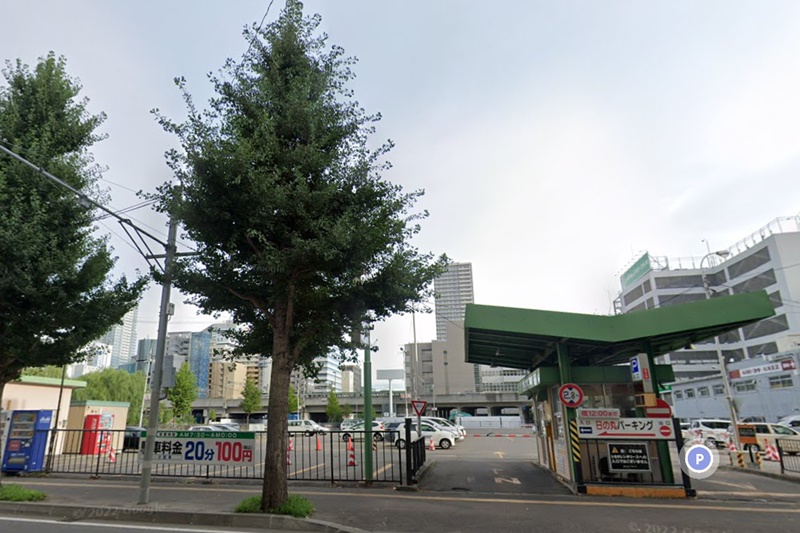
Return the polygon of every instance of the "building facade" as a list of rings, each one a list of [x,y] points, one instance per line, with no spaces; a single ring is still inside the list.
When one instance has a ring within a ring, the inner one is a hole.
[[[776,422],[782,417],[800,414],[800,349],[731,363],[728,367],[730,388],[739,420],[750,422]],[[677,382],[672,385],[671,396],[676,416],[683,419],[712,418],[730,419],[730,412],[721,375]]]
[[[362,374],[361,366],[357,363],[349,362],[341,363],[341,379],[342,381],[341,392],[346,393],[361,393],[363,389]]]
[[[121,364],[128,363],[136,359],[137,341],[138,305],[124,315],[122,324],[115,325],[103,336],[98,341],[112,347],[111,354],[110,366],[116,368]]]
[[[723,251],[727,255],[724,259],[712,254],[699,258],[670,259],[644,254],[621,278],[622,291],[615,302],[616,311],[623,313],[705,299],[707,297],[703,279],[705,274],[712,297],[763,290],[767,292],[775,307],[775,316],[719,336],[719,348],[727,364],[790,350],[800,343],[800,224],[800,216],[775,219],[763,228]],[[659,357],[657,363],[672,364],[677,381],[716,375],[720,373],[717,345],[714,339],[708,339],[684,349]]]
[[[434,280],[435,304],[436,338],[440,341],[447,341],[447,322],[452,321],[459,321],[463,322],[465,314],[465,306],[469,303],[474,303],[474,293],[472,269],[472,263],[451,263],[443,274]]]

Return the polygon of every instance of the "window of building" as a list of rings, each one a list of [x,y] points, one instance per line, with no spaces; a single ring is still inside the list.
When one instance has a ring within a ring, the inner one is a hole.
[[[703,386],[698,388],[698,395],[701,397],[707,397],[711,394],[709,394],[709,389],[707,386]]]
[[[790,388],[793,386],[793,382],[792,378],[790,374],[784,374],[786,375],[774,376],[769,378],[769,384],[771,389],[775,389]]]
[[[683,395],[682,391],[677,390],[673,392],[673,395],[676,400],[681,400],[683,399]]]
[[[695,396],[695,390],[690,388],[685,390],[685,394],[687,399],[696,397]]]
[[[716,395],[724,395],[725,393],[725,389],[723,385],[714,385],[713,388],[713,394]]]
[[[738,382],[734,385],[736,392],[752,392],[756,390],[756,380],[747,380]]]

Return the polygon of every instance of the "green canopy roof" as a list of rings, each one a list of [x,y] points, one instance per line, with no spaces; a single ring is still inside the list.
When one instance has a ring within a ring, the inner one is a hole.
[[[760,291],[617,315],[605,316],[467,304],[465,320],[466,362],[510,368],[533,370],[539,366],[556,364],[556,344],[563,343],[567,346],[572,363],[581,365],[614,364],[627,362],[631,356],[645,351],[648,344],[654,355],[667,353],[774,315],[774,308],[765,291]]]

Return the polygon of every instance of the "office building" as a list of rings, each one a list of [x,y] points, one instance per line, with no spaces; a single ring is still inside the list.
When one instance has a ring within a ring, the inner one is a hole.
[[[471,263],[451,263],[443,274],[434,280],[435,304],[436,338],[440,341],[447,341],[447,322],[452,321],[459,321],[463,322],[465,314],[465,307],[467,303],[474,303],[474,295],[472,269]]]
[[[122,323],[115,325],[104,335],[99,340],[99,342],[111,346],[111,353],[110,366],[116,368],[121,364],[128,363],[136,359],[136,349],[138,314],[138,305],[124,315]]]
[[[341,374],[341,392],[346,393],[359,393],[363,391],[362,378],[362,371],[361,366],[357,363],[348,362],[340,364]]]
[[[327,392],[331,390],[335,392],[342,392],[342,380],[341,361],[337,356],[329,354],[330,355],[315,358],[313,361],[319,368],[319,372],[315,378],[311,378],[308,388],[308,393]]]
[[[672,259],[644,254],[621,277],[622,290],[615,303],[616,312],[624,313],[705,299],[707,295],[703,280],[705,274],[712,297],[764,290],[768,293],[776,312],[775,316],[727,333],[719,337],[720,349],[726,364],[794,349],[800,341],[800,216],[775,219],[766,226],[720,252],[724,257],[711,253],[701,257]],[[659,364],[672,364],[677,381],[720,374],[717,346],[712,338],[675,352],[656,358]]]

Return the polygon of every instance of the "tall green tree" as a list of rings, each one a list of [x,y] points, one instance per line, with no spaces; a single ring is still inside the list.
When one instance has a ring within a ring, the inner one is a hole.
[[[327,45],[327,36],[317,34],[320,16],[304,17],[301,2],[290,0],[276,22],[244,31],[250,47],[239,62],[229,60],[218,77],[211,77],[216,94],[205,111],[197,110],[182,78],[177,80],[187,102],[188,120],[179,124],[156,112],[162,126],[177,136],[183,149],[166,153],[180,188],[166,183],[160,190],[160,208],[176,217],[199,249],[196,257],[179,259],[174,283],[207,313],[229,311],[237,323],[247,326],[235,332],[239,354],[258,353],[272,358],[268,434],[262,497],[263,510],[275,508],[287,501],[286,440],[291,372],[336,347],[347,357],[354,357],[358,339],[351,336],[354,327],[410,310],[413,304],[428,300],[430,283],[447,260],[422,253],[409,243],[425,214],[412,211],[422,191],[403,193],[402,188],[382,179],[380,173],[390,167],[384,160],[392,142],[370,149],[368,140],[380,115],[366,115],[348,88],[354,62],[340,47]]]
[[[187,419],[191,413],[193,402],[197,399],[198,391],[196,377],[192,371],[188,362],[184,362],[176,374],[174,386],[168,389],[167,398],[171,403],[174,415],[176,419],[183,420]]]
[[[343,411],[338,400],[336,393],[331,389],[329,393],[328,402],[326,408],[326,412],[329,422],[336,423],[340,423],[343,419]]]
[[[87,356],[81,349],[117,324],[139,299],[147,282],[143,277],[130,282],[123,276],[115,282],[109,277],[115,261],[106,240],[93,236],[93,209],[82,206],[75,196],[14,159],[0,153],[0,258],[0,398],[6,383],[18,378],[25,367],[59,366],[78,361]],[[105,119],[105,114],[89,114],[87,98],[79,98],[81,85],[66,73],[66,60],[52,54],[40,59],[33,69],[20,62],[8,62],[2,72],[6,85],[0,84],[0,142],[26,159],[57,176],[72,187],[97,200],[102,198],[95,184],[103,169],[94,162],[90,148],[103,137],[96,131]]]
[[[244,388],[242,392],[242,400],[240,404],[240,407],[246,415],[246,423],[249,424],[249,420],[252,413],[259,411],[262,407],[262,398],[261,391],[255,381],[250,377],[248,377],[245,382]]]
[[[125,371],[111,368],[107,368],[102,370],[83,375],[80,379],[88,384],[85,388],[74,390],[73,399],[77,401],[87,401],[91,400],[102,401],[127,402],[130,404],[126,421],[127,425],[138,425],[141,412],[145,383],[145,374],[140,372],[132,374]]]
[[[42,367],[34,367],[26,368],[22,370],[22,375],[37,376],[61,379],[64,368],[65,367],[61,367],[50,365]]]

